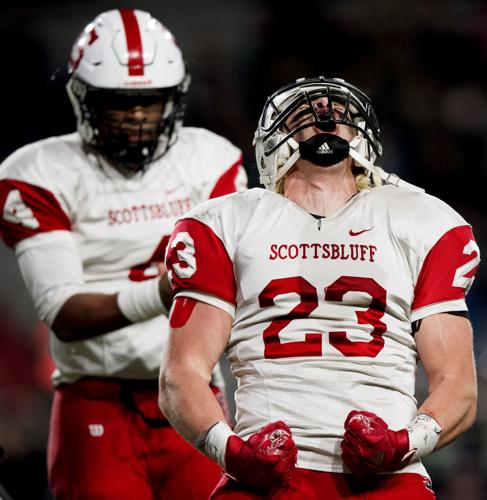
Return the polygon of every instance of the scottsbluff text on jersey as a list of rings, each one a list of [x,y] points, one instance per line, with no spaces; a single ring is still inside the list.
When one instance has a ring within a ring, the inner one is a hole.
[[[358,244],[314,243],[298,243],[294,244],[271,244],[270,249],[269,259],[274,260],[279,259],[283,260],[290,259],[320,259],[365,261],[374,262],[375,254],[378,248],[374,245]]]
[[[150,204],[135,205],[121,209],[109,209],[108,216],[109,225],[120,224],[130,224],[149,220],[173,217],[180,217],[191,208],[191,198],[187,197],[183,199],[178,199],[173,201]]]

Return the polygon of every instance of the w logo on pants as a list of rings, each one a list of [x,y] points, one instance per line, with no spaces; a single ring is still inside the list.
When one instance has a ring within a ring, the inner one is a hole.
[[[102,424],[89,424],[88,426],[90,435],[93,437],[101,437],[104,433],[104,428]]]

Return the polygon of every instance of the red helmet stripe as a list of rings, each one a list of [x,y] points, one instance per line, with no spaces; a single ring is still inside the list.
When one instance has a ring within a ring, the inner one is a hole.
[[[123,21],[126,37],[128,53],[128,68],[130,76],[140,76],[144,75],[143,54],[141,36],[137,19],[133,10],[129,9],[120,9],[120,13]]]

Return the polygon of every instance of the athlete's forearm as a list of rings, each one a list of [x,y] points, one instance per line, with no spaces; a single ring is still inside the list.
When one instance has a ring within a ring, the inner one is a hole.
[[[117,294],[85,293],[81,293],[72,296],[64,303],[52,325],[52,329],[59,339],[66,342],[82,340],[102,335],[129,325],[131,323],[121,312],[117,303]]]
[[[466,380],[454,377],[442,376],[440,380],[436,382],[434,387],[427,398],[423,403],[418,410],[418,414],[425,413],[434,417],[443,429],[438,443],[435,449],[440,449],[455,439],[472,425],[475,419],[477,410],[477,389],[475,380]]]
[[[153,279],[137,283],[132,283],[116,294],[88,293],[78,293],[72,296],[63,304],[52,325],[53,330],[60,340],[67,341],[75,341],[94,337],[108,333],[131,324],[145,321],[162,314],[167,314],[166,302],[169,306],[173,294],[167,290],[167,276],[163,275],[160,279]]]
[[[223,352],[231,331],[232,319],[227,313],[214,306],[184,297],[177,297],[171,311],[169,340],[161,366],[159,403],[162,410],[176,430],[190,443],[195,444],[195,439],[219,421],[226,421],[221,407],[209,386],[213,370]]]
[[[416,342],[419,356],[423,363],[428,381],[428,389],[429,395],[417,412],[432,415],[443,429],[436,449],[443,447],[453,440],[472,425],[476,415],[477,399],[477,386],[474,360],[472,347],[473,343],[472,331],[470,323],[467,318],[445,314],[436,314],[424,319],[420,328],[416,335]]]
[[[211,389],[208,381],[196,372],[182,368],[169,369],[161,369],[159,401],[160,408],[176,430],[190,443],[194,444],[196,438],[209,428],[216,422],[226,420],[221,407]]]

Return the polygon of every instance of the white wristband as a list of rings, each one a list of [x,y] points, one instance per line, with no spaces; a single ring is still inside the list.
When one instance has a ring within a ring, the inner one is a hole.
[[[119,308],[123,315],[133,323],[142,322],[162,314],[167,315],[167,310],[162,301],[159,290],[159,277],[138,283],[134,283],[119,292],[117,296],[117,303]]]
[[[222,421],[220,421],[215,424],[207,431],[197,438],[195,444],[204,454],[218,463],[221,468],[225,470],[225,457],[227,441],[230,436],[236,435],[226,423]]]
[[[410,447],[415,450],[413,458],[420,458],[430,454],[435,448],[440,438],[440,435],[443,429],[435,419],[429,415],[425,414],[420,414],[414,418],[408,426],[407,429],[409,437]]]

